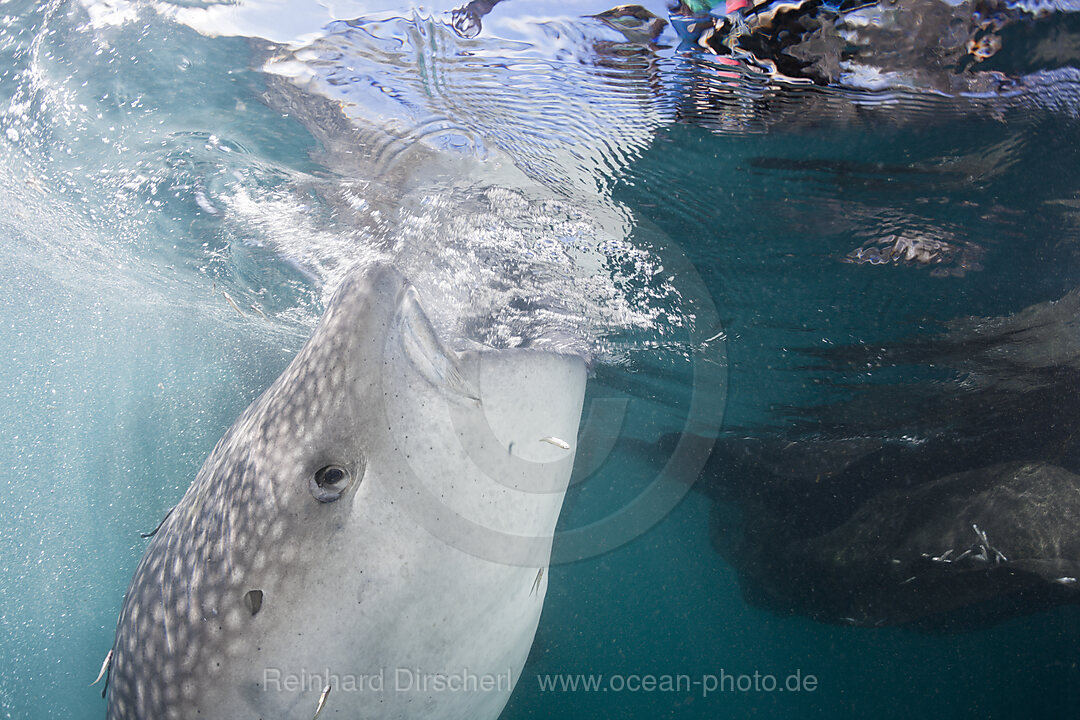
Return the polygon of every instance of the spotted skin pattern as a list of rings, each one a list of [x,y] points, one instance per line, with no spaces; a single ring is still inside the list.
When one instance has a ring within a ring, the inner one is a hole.
[[[169,720],[185,718],[311,718],[323,686],[283,690],[269,682],[267,672],[388,672],[401,665],[497,672],[520,669],[534,633],[547,583],[536,593],[537,565],[545,565],[551,537],[531,568],[490,561],[459,549],[454,537],[444,536],[422,514],[408,511],[411,499],[430,494],[407,483],[417,473],[437,483],[440,502],[465,498],[461,509],[540,537],[553,531],[574,454],[535,441],[557,460],[530,461],[520,473],[553,473],[561,490],[535,499],[475,472],[469,457],[452,442],[473,414],[483,414],[482,400],[466,393],[445,422],[446,386],[461,395],[463,380],[440,374],[442,349],[416,333],[416,293],[393,268],[377,265],[355,270],[343,283],[311,338],[281,376],[239,417],[214,448],[185,495],[149,543],[128,590],[119,619],[110,674],[108,720]],[[475,373],[508,380],[492,385],[491,406],[514,394],[514,376],[555,384],[566,402],[552,402],[550,387],[537,395],[535,416],[544,418],[542,430],[526,423],[504,445],[544,436],[575,437],[585,383],[581,360],[541,353],[509,355],[506,364],[493,351],[465,363]],[[497,717],[510,693],[506,687],[495,693],[332,693],[320,717]],[[313,478],[327,465],[343,469],[349,477],[338,499],[321,503],[313,494]],[[512,412],[528,416],[528,397]],[[560,408],[558,417],[551,420],[549,406]],[[511,453],[501,446],[495,460]]]

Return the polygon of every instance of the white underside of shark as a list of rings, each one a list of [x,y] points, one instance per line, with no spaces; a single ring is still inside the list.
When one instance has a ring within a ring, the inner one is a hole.
[[[376,266],[356,271],[346,279],[314,334],[280,378],[238,419],[209,457],[189,491],[156,534],[133,579],[120,619],[111,670],[108,720],[311,718],[497,718],[507,702],[531,647],[544,602],[552,538],[573,463],[587,373],[581,358],[523,350],[452,352],[441,343],[420,307],[418,295],[394,269]]]

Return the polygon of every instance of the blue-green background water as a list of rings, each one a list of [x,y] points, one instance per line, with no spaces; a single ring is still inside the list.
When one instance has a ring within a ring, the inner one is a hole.
[[[1060,297],[1076,284],[1080,169],[1076,110],[1018,106],[889,110],[855,121],[819,115],[811,122],[743,125],[732,107],[692,124],[681,107],[699,92],[671,37],[652,59],[611,68],[581,60],[596,54],[594,24],[539,2],[493,12],[487,33],[471,45],[449,32],[439,8],[416,13],[357,3],[340,16],[385,20],[353,33],[307,6],[293,26],[267,11],[260,21],[183,16],[187,4],[7,3],[0,5],[0,312],[4,378],[0,454],[0,709],[13,718],[102,718],[105,705],[89,685],[112,641],[116,614],[148,531],[183,492],[213,443],[300,347],[340,269],[363,257],[386,254],[423,279],[441,329],[496,343],[531,333],[591,357],[590,401],[616,397],[628,402],[617,446],[599,472],[571,492],[561,524],[568,530],[610,513],[652,478],[667,457],[657,439],[684,426],[692,361],[709,370],[710,422],[730,433],[787,426],[793,408],[814,408],[851,394],[821,381],[800,349],[892,341],[936,331],[952,317],[999,315]],[[1079,612],[1069,606],[961,634],[931,635],[895,628],[850,628],[772,614],[744,602],[737,577],[710,540],[710,499],[692,491],[658,525],[611,553],[551,567],[548,598],[534,650],[504,717],[997,717],[1067,715],[1077,703]],[[804,692],[542,692],[537,678],[549,674],[791,674],[815,675],[817,689]],[[976,251],[978,268],[940,278],[917,264],[868,265],[842,262],[853,250],[889,232],[935,238]],[[531,279],[510,304],[487,277],[514,274]],[[205,34],[208,22],[246,25],[240,36]],[[710,297],[719,321],[706,323],[699,297]],[[354,124],[320,114],[337,105]],[[463,297],[457,277],[480,277]]]

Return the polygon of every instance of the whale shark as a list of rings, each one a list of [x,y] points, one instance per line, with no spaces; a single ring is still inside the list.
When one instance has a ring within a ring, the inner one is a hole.
[[[153,535],[125,596],[108,665],[107,720],[346,718],[497,718],[507,702],[532,644],[546,594],[552,539],[573,465],[586,381],[585,361],[578,357],[525,349],[452,349],[440,338],[424,311],[418,291],[392,266],[375,263],[352,270],[341,283],[312,335],[281,375],[243,412],[214,448],[185,494]]]

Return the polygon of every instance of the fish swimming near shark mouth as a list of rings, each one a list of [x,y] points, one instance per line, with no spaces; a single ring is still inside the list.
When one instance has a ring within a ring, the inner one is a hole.
[[[376,264],[354,270],[343,282],[311,337],[279,378],[245,410],[214,448],[190,488],[153,536],[126,595],[109,664],[108,720],[165,720],[169,718],[496,718],[504,708],[532,643],[546,592],[552,537],[572,468],[585,388],[585,365],[581,358],[529,350],[472,350],[458,354],[443,344],[424,312],[415,289],[391,266]]]

